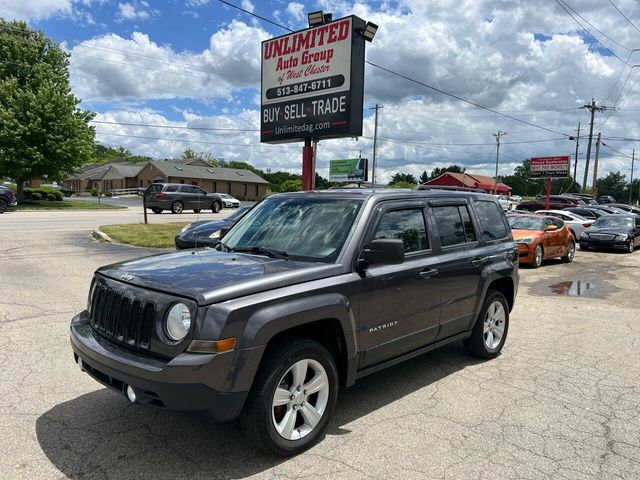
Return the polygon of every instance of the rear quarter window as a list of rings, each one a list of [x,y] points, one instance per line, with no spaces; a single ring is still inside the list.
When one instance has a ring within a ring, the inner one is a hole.
[[[481,239],[484,241],[489,241],[507,238],[509,234],[509,230],[505,220],[504,214],[499,206],[495,202],[479,200],[474,202],[475,209],[478,217],[481,231]]]

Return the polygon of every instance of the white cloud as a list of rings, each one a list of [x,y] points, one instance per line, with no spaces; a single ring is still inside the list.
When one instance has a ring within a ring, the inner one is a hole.
[[[71,14],[74,4],[80,2],[71,0],[31,0],[27,1],[5,0],[0,0],[0,11],[5,19],[10,20],[36,20],[45,19],[55,14]]]
[[[118,7],[119,11],[116,18],[118,21],[127,20],[145,20],[151,17],[152,13],[148,10],[141,9],[136,7],[133,3],[125,2],[127,3],[118,3]],[[148,3],[144,2],[140,2],[141,5],[148,8]]]
[[[73,88],[80,97],[90,101],[140,99],[196,98],[209,101],[219,98],[231,100],[233,92],[245,88],[258,88],[260,80],[260,40],[268,37],[267,33],[259,28],[252,27],[234,20],[228,27],[220,30],[211,36],[209,48],[198,53],[174,51],[170,46],[161,46],[151,40],[148,35],[137,32],[129,39],[112,34],[85,41],[77,45],[71,50],[72,56],[70,69]]]
[[[290,2],[287,6],[287,13],[292,16],[294,20],[298,21],[302,21],[304,18],[304,5],[300,3],[296,2]]]
[[[255,11],[255,7],[251,1],[252,0],[242,0],[241,3],[241,7],[246,10],[253,13]]]

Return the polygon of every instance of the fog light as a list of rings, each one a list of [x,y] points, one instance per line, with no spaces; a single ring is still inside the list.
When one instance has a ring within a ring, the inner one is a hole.
[[[133,389],[130,385],[127,385],[126,390],[126,396],[128,400],[132,403],[135,403],[137,398],[136,395],[135,391]]]

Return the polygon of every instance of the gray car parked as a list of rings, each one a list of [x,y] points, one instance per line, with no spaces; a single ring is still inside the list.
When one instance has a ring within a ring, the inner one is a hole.
[[[222,208],[223,204],[222,199],[219,194],[207,192],[198,186],[184,184],[156,183],[149,186],[144,192],[144,197],[146,208],[150,208],[154,213],[159,214],[164,210],[169,210],[175,214],[181,213],[185,210],[192,210],[197,214],[203,209],[210,209],[214,213],[218,213]]]

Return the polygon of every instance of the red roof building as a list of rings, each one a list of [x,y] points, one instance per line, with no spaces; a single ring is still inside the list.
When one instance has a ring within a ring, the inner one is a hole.
[[[434,179],[424,183],[423,185],[436,185],[441,186],[464,187],[481,189],[488,193],[493,193],[495,186],[495,178],[486,176],[468,173],[463,173],[445,172],[445,173]],[[510,195],[512,188],[503,183],[498,182],[497,187],[497,194],[502,195]]]

